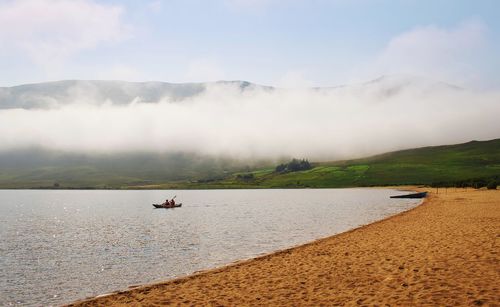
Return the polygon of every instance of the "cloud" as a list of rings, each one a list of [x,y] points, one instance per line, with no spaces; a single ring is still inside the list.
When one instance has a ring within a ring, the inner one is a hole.
[[[41,67],[48,73],[52,73],[62,66],[67,59],[83,50],[92,49],[101,44],[116,42],[126,38],[130,30],[124,23],[122,19],[124,11],[121,6],[99,4],[89,0],[17,0],[0,3],[0,45],[3,53],[22,54],[32,62]]]
[[[140,103],[138,98],[123,105],[103,101],[93,102],[87,99],[65,106],[58,106],[51,109],[0,109],[0,150],[35,146],[67,151],[104,152],[142,151],[157,152],[178,151],[249,158],[290,156],[324,160],[358,157],[404,148],[465,142],[474,139],[490,139],[499,137],[500,93],[472,93],[439,83],[384,78],[370,83],[331,89],[269,90],[258,87],[242,90],[238,83],[210,84],[203,93],[175,102],[166,97],[154,103]]]
[[[432,25],[418,27],[392,38],[384,49],[375,60],[373,70],[375,75],[400,73],[415,74],[425,76],[431,76],[436,79],[445,80],[455,83],[464,84],[476,78],[481,71],[480,63],[487,44],[487,27],[480,19],[472,19],[463,22],[451,28],[445,28]]]

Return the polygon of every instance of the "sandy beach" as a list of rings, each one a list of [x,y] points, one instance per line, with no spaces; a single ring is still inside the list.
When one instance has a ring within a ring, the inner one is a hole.
[[[141,286],[133,289],[74,303],[70,306],[146,305],[150,306],[173,305],[200,305],[223,306],[287,305],[300,306],[364,305],[395,306],[422,305],[445,306],[470,305],[500,306],[500,190],[451,189],[430,190],[430,195],[423,204],[414,209],[360,228],[301,246],[220,268],[157,284]]]

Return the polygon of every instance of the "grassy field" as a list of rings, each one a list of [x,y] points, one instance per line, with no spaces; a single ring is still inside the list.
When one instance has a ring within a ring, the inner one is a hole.
[[[229,174],[246,169],[252,169],[252,164],[228,158],[207,156],[183,153],[147,153],[95,154],[91,155],[28,149],[10,152],[0,152],[0,188],[96,188],[103,189],[120,188],[128,186],[177,181],[202,180],[208,178],[223,178]],[[266,162],[254,161],[258,165],[266,165]],[[267,165],[273,165],[269,161]]]
[[[274,172],[274,168],[261,169],[246,173],[235,173],[221,180],[216,180],[208,182],[173,182],[151,185],[135,186],[131,188],[188,189],[234,188],[316,188],[369,186],[423,184],[431,184],[435,182],[451,182],[479,178],[489,178],[500,175],[500,139],[488,141],[474,141],[462,144],[420,148],[393,152],[362,159],[329,162],[315,163],[313,169],[282,174]],[[252,174],[253,178],[244,180],[242,174]]]
[[[453,181],[500,176],[500,139],[488,141],[476,141],[455,145],[428,147],[399,151],[361,159],[341,161],[312,163],[313,168],[303,171],[284,173],[275,173],[275,166],[257,169],[245,165],[244,161],[198,157],[193,155],[140,155],[92,157],[58,155],[34,152],[24,156],[18,153],[0,159],[0,188],[73,188],[122,189],[204,189],[227,188],[313,188],[424,184],[443,181]],[[268,163],[261,163],[257,165],[273,165]]]

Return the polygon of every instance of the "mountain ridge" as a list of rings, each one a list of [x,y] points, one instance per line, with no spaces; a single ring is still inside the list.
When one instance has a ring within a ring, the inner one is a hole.
[[[91,102],[101,104],[110,101],[114,104],[121,105],[128,104],[138,99],[142,102],[158,102],[166,99],[170,101],[178,101],[201,94],[210,86],[236,86],[242,91],[258,88],[265,90],[271,90],[275,88],[255,84],[245,81],[222,81],[199,83],[172,83],[157,81],[134,82],[113,80],[62,80],[56,81],[19,85],[8,87],[0,87],[0,109],[22,108],[26,109],[39,108],[47,108],[81,102]]]
[[[199,82],[177,83],[158,81],[146,81],[136,82],[116,80],[83,80],[73,79],[16,85],[7,87],[0,87],[0,109],[22,108],[26,109],[39,108],[43,109],[81,102],[100,104],[108,102],[119,105],[125,105],[137,100],[141,102],[152,103],[165,100],[173,102],[180,101],[202,94],[210,87],[225,86],[235,86],[242,92],[259,89],[265,91],[281,90],[285,91],[290,89],[258,84],[243,80],[222,80],[211,82]],[[385,75],[366,82],[325,87],[311,87],[310,90],[325,91],[351,90],[384,98],[390,97],[405,89],[414,89],[421,92],[426,92],[438,90],[463,90],[458,87],[447,83],[414,76],[400,75]]]

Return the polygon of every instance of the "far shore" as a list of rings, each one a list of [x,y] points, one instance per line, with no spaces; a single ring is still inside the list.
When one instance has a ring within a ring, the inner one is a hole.
[[[393,185],[383,186],[337,186],[319,187],[287,186],[265,187],[267,186],[243,186],[245,187],[237,186],[197,186],[193,185],[171,186],[166,187],[158,185],[159,186],[134,186],[112,187],[50,187],[52,186],[44,187],[0,187],[0,190],[78,190],[107,190],[126,191],[169,190],[255,190],[278,189],[287,189],[291,190],[304,189],[344,189],[367,188],[386,188],[400,190],[412,190],[413,186],[409,188],[405,185],[398,186]],[[444,187],[438,189],[445,189]]]
[[[411,187],[392,187],[397,189],[426,190],[430,192],[425,202],[415,208],[380,221],[343,233],[300,246],[222,267],[159,283],[135,287],[127,291],[123,291],[75,302],[69,306],[161,305],[207,305],[220,306],[291,305],[329,306],[336,305],[386,305],[397,306],[420,305],[448,306],[469,305],[494,305],[500,303],[500,190],[446,189],[426,189]]]

